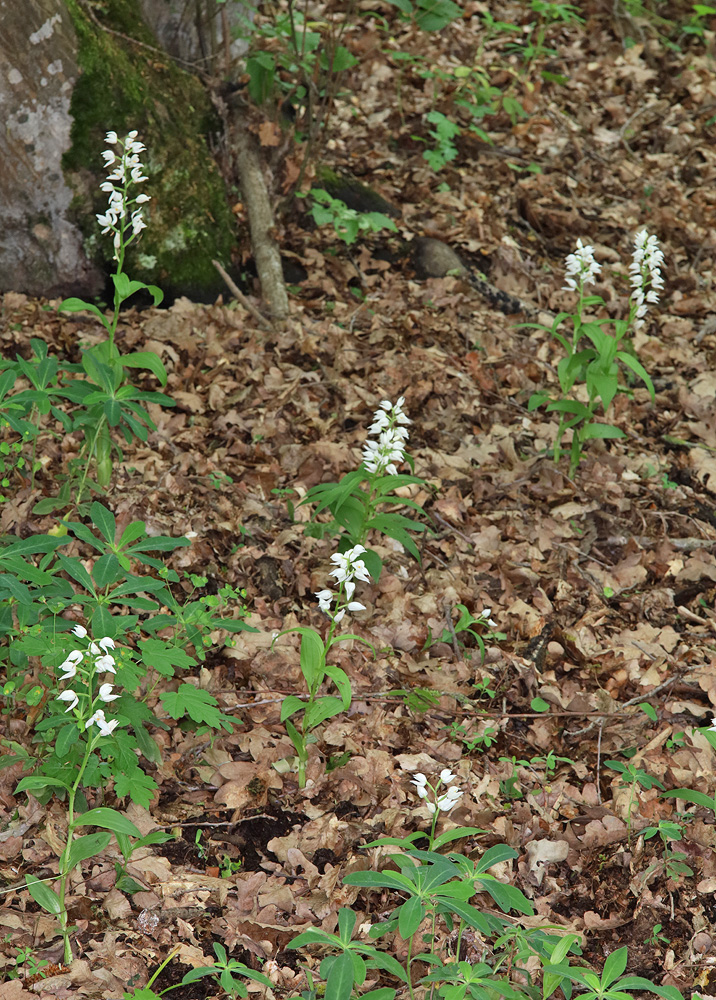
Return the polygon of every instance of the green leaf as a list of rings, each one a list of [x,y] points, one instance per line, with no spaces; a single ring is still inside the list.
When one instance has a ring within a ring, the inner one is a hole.
[[[601,980],[602,987],[611,985],[617,978],[623,974],[626,968],[628,957],[628,948],[625,946],[612,952],[608,955],[604,965]]]
[[[325,668],[326,675],[330,677],[338,689],[344,710],[350,709],[352,693],[350,681],[346,674],[341,668],[328,664]]]
[[[325,1000],[350,1000],[355,980],[354,964],[351,954],[346,951],[334,958],[326,983],[325,994]]]
[[[716,812],[716,805],[714,797],[701,792],[685,788],[672,789],[662,793],[662,797],[669,798],[677,797],[694,804],[699,805]]]
[[[404,875],[387,871],[380,872],[370,871],[348,873],[344,878],[342,883],[367,888],[389,888],[415,895],[415,888],[413,882]]]
[[[443,846],[454,841],[487,832],[479,828],[469,827],[461,827],[447,831],[437,837],[434,841],[432,847],[433,851],[437,851]]]
[[[592,423],[585,426],[582,432],[582,436],[584,440],[591,439],[617,439],[626,437],[625,432],[618,428],[613,426],[599,423]]]
[[[417,896],[412,896],[399,908],[398,915],[398,929],[401,936],[405,941],[409,940],[418,929],[424,917],[426,912],[421,899]]]
[[[70,849],[67,862],[69,872],[78,864],[87,859],[95,856],[107,847],[111,839],[111,833],[94,833],[79,838],[73,841]]]
[[[289,695],[283,701],[281,706],[280,717],[282,723],[298,712],[306,708],[307,702],[297,696]]]
[[[58,311],[64,311],[72,313],[87,311],[97,316],[106,328],[108,327],[108,322],[103,314],[98,307],[93,304],[87,303],[80,299],[75,297],[69,297],[58,304]]]
[[[629,353],[619,351],[617,355],[620,361],[632,370],[645,384],[650,394],[652,401],[655,401],[655,390],[651,379],[646,371],[639,361]]]
[[[116,521],[112,512],[96,501],[91,504],[90,513],[93,522],[105,539],[110,545],[114,545],[116,530]]]
[[[640,703],[637,707],[643,711],[652,722],[656,723],[658,718],[657,713],[653,706],[647,703]]]
[[[74,826],[96,826],[137,838],[141,838],[141,832],[130,820],[116,810],[106,807],[98,807],[82,814],[75,822]]]
[[[230,720],[219,711],[216,699],[207,692],[188,684],[181,684],[177,692],[166,692],[161,694],[160,698],[168,714],[177,720],[188,714],[193,721],[199,723],[204,723],[213,728],[225,727],[231,724]]]
[[[307,707],[304,718],[305,722],[305,729],[313,729],[329,718],[344,712],[343,702],[339,699],[332,696],[325,696],[315,701]]]
[[[31,875],[26,875],[25,878],[27,887],[32,897],[45,911],[57,916],[61,913],[61,905],[58,896],[50,889],[48,885]]]
[[[341,941],[346,945],[350,943],[357,918],[356,913],[347,907],[343,907],[339,910],[338,917],[339,936]]]
[[[323,677],[325,662],[325,650],[323,641],[317,632],[311,629],[301,629],[302,638],[300,652],[300,661],[301,669],[309,689],[313,691],[320,683]]]
[[[543,699],[539,697],[536,697],[531,700],[530,704],[533,711],[541,713],[548,712],[550,709],[550,705]]]
[[[174,676],[175,668],[190,669],[196,665],[196,660],[181,649],[171,645],[165,640],[150,638],[140,642],[139,646],[143,663],[149,668],[153,668],[164,677],[170,678]]]
[[[138,768],[137,773],[131,775],[115,774],[115,793],[118,798],[123,798],[128,795],[132,801],[144,808],[148,809],[152,803],[154,793],[158,787],[155,781]]]
[[[121,357],[121,362],[125,367],[149,370],[157,379],[161,385],[166,385],[167,381],[167,373],[164,365],[160,358],[153,352],[135,352]]]
[[[21,779],[15,790],[15,795],[22,791],[34,791],[49,787],[60,787],[69,790],[70,786],[65,782],[59,779],[47,777],[43,775],[32,775]]]

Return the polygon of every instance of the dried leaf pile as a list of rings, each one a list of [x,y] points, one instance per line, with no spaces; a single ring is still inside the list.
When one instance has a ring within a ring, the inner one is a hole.
[[[111,846],[73,879],[69,903],[80,960],[35,987],[40,996],[118,997],[181,944],[172,973],[210,961],[213,940],[271,977],[277,998],[296,995],[306,982],[289,940],[312,925],[334,930],[338,908],[352,905],[366,924],[390,912],[391,901],[341,885],[344,874],[378,861],[360,846],[380,835],[401,836],[428,823],[408,781],[411,773],[453,768],[466,795],[443,823],[481,827],[472,849],[506,841],[520,859],[500,873],[533,899],[539,922],[584,934],[586,958],[599,967],[614,948],[629,945],[629,972],[687,989],[714,964],[715,815],[694,806],[678,845],[693,875],[667,873],[659,838],[639,838],[640,829],[674,817],[677,804],[654,787],[627,785],[605,760],[628,762],[669,787],[715,792],[713,747],[696,728],[709,725],[716,703],[716,292],[713,287],[716,188],[714,39],[680,52],[666,49],[645,21],[626,26],[605,3],[579,5],[587,23],[551,28],[549,71],[569,78],[561,87],[502,52],[503,40],[485,34],[480,11],[521,26],[530,20],[524,4],[467,2],[462,19],[433,36],[399,25],[390,45],[371,19],[346,34],[359,63],[347,80],[353,100],[338,107],[328,156],[401,207],[404,233],[439,235],[501,288],[554,314],[575,304],[562,285],[564,258],[581,236],[604,266],[598,288],[612,317],[626,315],[632,235],[643,226],[658,236],[666,257],[666,292],[633,345],[658,388],[655,406],[643,388],[617,397],[610,417],[629,434],[623,442],[591,445],[573,481],[545,455],[558,429],[553,416],[526,412],[530,393],[557,380],[558,344],[488,308],[469,285],[453,276],[421,282],[377,253],[378,238],[349,253],[326,232],[287,224],[282,241],[309,269],[287,326],[275,335],[261,331],[239,307],[177,300],[169,309],[124,313],[118,337],[120,351],[153,350],[164,360],[176,409],[151,409],[158,433],[128,449],[106,500],[121,526],[140,517],[154,534],[195,534],[192,546],[172,555],[173,567],[246,588],[253,633],[216,646],[191,681],[214,695],[236,722],[235,733],[210,741],[178,726],[166,733],[157,800],[148,812],[130,804],[126,812],[144,834],[157,826],[178,832],[176,842],[138,852],[127,869],[141,891],[119,892]],[[386,564],[380,579],[356,595],[369,608],[350,623],[380,651],[374,659],[362,644],[335,648],[335,662],[350,675],[355,698],[350,713],[326,723],[312,752],[305,792],[282,763],[294,754],[278,715],[284,695],[301,692],[297,636],[271,637],[291,625],[322,624],[313,593],[325,587],[335,542],[303,534],[311,511],[285,502],[356,467],[374,407],[402,395],[413,422],[409,449],[428,487],[412,494],[434,521],[418,564],[381,538],[373,543]],[[19,770],[0,771],[1,966],[10,971],[21,946],[57,959],[56,927],[23,889],[25,872],[51,874],[62,842],[63,806],[13,796]],[[450,94],[393,55],[411,51],[429,66],[468,65],[479,45],[495,86],[510,86],[528,116],[489,118],[492,147],[465,132],[457,159],[436,176],[422,157],[425,112],[449,107]],[[25,351],[33,335],[70,361],[101,332],[88,316],[61,316],[18,293],[3,296],[0,342],[4,357]],[[2,534],[46,532],[55,522],[31,513],[80,441],[47,435],[36,489],[21,481],[0,511]],[[487,606],[508,638],[486,653],[439,640],[459,603],[475,614]],[[5,714],[2,729],[18,741],[30,736],[25,720]],[[20,1000],[35,994],[15,980],[0,987],[0,997]],[[431,704],[390,692],[436,692]],[[206,980],[179,997],[213,996]],[[657,922],[668,941],[648,942]],[[475,738],[495,729],[490,746]],[[656,722],[637,706],[651,704]]]

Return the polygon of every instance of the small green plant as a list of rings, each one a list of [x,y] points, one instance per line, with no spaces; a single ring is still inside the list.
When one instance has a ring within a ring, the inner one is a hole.
[[[657,946],[661,943],[668,944],[670,943],[670,939],[660,932],[663,930],[661,923],[656,923],[653,927],[650,935],[645,939],[644,943],[648,945]]]
[[[113,732],[120,724],[120,717],[106,719],[104,707],[121,697],[114,690],[114,684],[105,677],[116,675],[114,641],[108,636],[93,642],[81,625],[72,630],[83,648],[73,649],[58,667],[61,682],[73,682],[57,694],[53,714],[35,728],[54,738],[54,753],[36,764],[31,775],[21,779],[14,793],[26,791],[34,793],[58,791],[67,802],[67,839],[59,860],[56,894],[45,882],[26,874],[26,883],[32,898],[47,912],[57,917],[64,944],[64,963],[70,965],[72,957],[65,896],[68,876],[77,865],[106,849],[114,832],[140,840],[142,835],[132,822],[117,810],[106,807],[88,809],[82,789],[83,783],[102,784],[114,773],[117,782],[123,774],[127,782],[138,769],[131,745]],[[101,831],[74,838],[75,832],[84,827],[96,827]],[[72,712],[71,721],[65,717]]]
[[[151,977],[145,987],[123,993],[123,1000],[157,1000],[175,989],[195,983],[200,979],[208,976],[216,979],[224,992],[233,997],[246,998],[248,994],[247,988],[240,977],[254,981],[270,988],[272,983],[266,976],[251,969],[237,960],[228,958],[226,950],[221,944],[215,942],[213,946],[217,959],[213,964],[192,969],[184,975],[181,982],[168,987],[157,993],[152,987],[163,970],[177,954],[173,950]]]
[[[233,860],[228,854],[224,854],[220,862],[220,877],[226,879],[230,878],[234,874],[242,869],[242,864],[241,860]]]
[[[526,64],[530,64],[537,60],[547,57],[552,58],[559,55],[558,51],[545,45],[545,39],[548,28],[557,24],[583,24],[584,20],[580,15],[577,7],[572,4],[560,2],[549,2],[549,0],[530,0],[529,4],[531,12],[537,15],[536,21],[530,23],[527,27],[527,40],[511,43],[506,47],[506,51],[512,51],[518,53]]]
[[[496,741],[499,735],[499,728],[486,724],[481,732],[471,732],[466,726],[459,724],[455,719],[450,726],[450,734],[453,739],[461,741],[466,749],[471,752],[475,750],[483,751],[491,748]]]
[[[433,171],[438,172],[450,162],[456,158],[458,150],[454,140],[462,133],[462,129],[445,115],[437,110],[432,110],[425,115],[426,120],[435,127],[429,130],[429,134],[435,143],[435,148],[427,150],[422,155]]]
[[[114,301],[112,314],[108,317],[95,305],[75,297],[63,300],[57,308],[67,312],[91,312],[107,331],[107,341],[83,352],[81,366],[68,366],[68,370],[83,371],[86,377],[55,393],[82,407],[73,423],[65,422],[65,430],[82,429],[85,435],[86,459],[77,497],[82,498],[91,458],[95,460],[98,485],[103,488],[109,484],[113,466],[110,428],[118,428],[129,442],[135,436],[146,442],[148,435],[147,428],[156,429],[147,412],[138,404],[145,401],[174,405],[172,400],[160,393],[146,392],[125,384],[125,368],[146,368],[164,385],[168,377],[161,361],[153,352],[138,352],[120,357],[114,342],[121,306],[139,290],[147,290],[157,306],[164,294],[158,287],[129,279],[123,269],[127,249],[146,226],[143,216],[143,206],[151,199],[144,193],[134,195],[134,187],[147,180],[139,155],[146,148],[133,130],[122,139],[112,130],[106,134],[107,145],[119,147],[119,155],[110,149],[102,152],[106,167],[113,168],[100,188],[110,196],[106,213],[96,216],[103,234],[112,233],[116,270],[112,278],[114,286]]]
[[[485,630],[490,640],[495,641],[502,641],[506,639],[506,634],[497,630],[499,625],[491,619],[491,608],[483,609],[475,618],[464,604],[459,604],[455,606],[459,614],[458,621],[450,628],[445,628],[438,640],[434,638],[430,629],[428,629],[428,637],[422,649],[429,649],[436,641],[447,643],[453,642],[453,637],[461,649],[465,650],[465,639],[468,634],[480,650],[480,662],[484,662],[486,647],[481,631]],[[468,651],[464,657],[469,660],[472,656]],[[482,692],[488,692],[489,688],[483,687]],[[481,630],[477,631],[476,626]]]
[[[653,384],[645,369],[623,341],[631,325],[636,329],[643,325],[648,303],[658,303],[658,293],[663,287],[660,268],[664,261],[655,236],[649,236],[645,230],[637,233],[631,266],[632,299],[628,320],[585,320],[583,311],[590,306],[604,303],[600,296],[585,296],[584,288],[594,281],[602,268],[594,258],[594,249],[578,240],[576,252],[567,256],[567,287],[578,292],[579,299],[575,315],[559,312],[551,328],[535,324],[522,324],[527,327],[546,330],[562,345],[567,355],[559,362],[558,372],[561,394],[555,398],[545,389],[530,396],[528,408],[532,412],[546,403],[548,412],[559,412],[560,420],[553,452],[555,461],[559,461],[562,438],[569,429],[573,432],[570,453],[570,475],[574,475],[587,440],[623,438],[626,434],[620,428],[594,420],[599,408],[606,414],[619,389],[620,364],[644,381],[653,401],[655,397]],[[567,317],[572,323],[574,332],[570,341],[557,329]],[[579,398],[574,387],[583,382],[586,390],[586,402]],[[614,325],[614,335],[607,332],[610,325]],[[582,341],[586,338],[590,346],[582,347]]]
[[[427,527],[397,512],[380,512],[379,507],[387,502],[390,494],[405,486],[413,484],[425,486],[424,481],[418,477],[398,473],[397,466],[406,461],[412,466],[412,461],[405,451],[405,443],[408,437],[406,426],[411,423],[403,411],[404,397],[400,397],[394,405],[388,400],[382,400],[368,432],[376,439],[368,439],[363,448],[363,462],[358,469],[345,475],[339,483],[319,484],[308,491],[300,504],[316,503],[314,517],[327,507],[333,515],[335,528],[344,532],[339,544],[339,550],[344,551],[357,545],[365,546],[370,531],[376,531],[399,542],[416,560],[420,560],[419,552],[410,532],[423,532]],[[378,581],[382,568],[382,561],[376,552],[366,549],[363,558],[371,576]],[[422,509],[412,499],[400,497],[400,503],[422,514]]]
[[[399,0],[387,0],[400,11],[403,18],[407,20],[412,20],[417,27],[424,31],[441,31],[453,21],[459,18],[462,13],[460,6],[451,0]]]
[[[305,788],[309,745],[317,741],[313,731],[326,720],[349,709],[352,695],[350,680],[342,669],[326,662],[330,649],[338,643],[355,639],[373,648],[366,640],[352,633],[336,635],[336,628],[348,612],[365,610],[365,606],[352,599],[356,587],[355,580],[370,582],[370,576],[361,557],[365,550],[360,544],[344,553],[336,553],[330,559],[336,564],[330,575],[335,577],[338,587],[337,595],[326,588],[316,594],[320,610],[327,614],[331,621],[325,641],[315,629],[299,627],[284,630],[275,637],[274,642],[284,634],[297,633],[301,635],[300,666],[308,691],[307,702],[295,694],[284,698],[281,708],[281,721],[286,723],[287,732],[296,750],[299,787]],[[320,688],[327,676],[339,691],[339,697],[319,694]],[[300,729],[290,720],[302,712]],[[335,609],[330,609],[335,600]]]
[[[334,198],[324,189],[311,189],[310,194],[314,202],[309,210],[317,226],[332,225],[338,237],[348,245],[354,244],[360,232],[378,232],[385,229],[398,231],[394,221],[388,216],[379,212],[362,213],[350,208],[341,200]]]
[[[679,1000],[683,995],[673,986],[658,985],[642,977],[636,976],[623,976],[628,960],[628,947],[621,947],[607,956],[601,976],[593,972],[558,963],[551,963],[544,966],[545,983],[549,984],[544,993],[545,1000],[560,986],[563,990],[570,982],[582,987],[583,991],[579,993],[580,1000],[625,1000],[631,998],[633,990],[647,990],[666,1000]]]
[[[672,849],[671,842],[682,840],[682,824],[674,821],[660,820],[657,826],[650,826],[639,831],[646,841],[658,835],[663,845],[663,860],[664,870],[668,878],[675,879],[682,875],[693,876],[694,872],[685,862],[687,858],[687,854]]]
[[[623,776],[619,787],[630,788],[630,795],[626,811],[627,815],[626,820],[629,839],[631,839],[631,823],[634,807],[636,803],[636,787],[640,786],[647,790],[653,787],[664,788],[662,783],[642,769],[630,763],[625,764],[614,760],[607,760],[604,765]]]
[[[587,967],[570,965],[570,955],[581,955],[578,934],[549,934],[558,928],[520,926],[521,914],[530,919],[534,907],[521,891],[504,880],[504,867],[498,880],[489,869],[517,857],[515,850],[500,843],[481,854],[439,853],[457,840],[474,837],[485,832],[473,827],[457,827],[436,835],[437,818],[459,806],[463,791],[452,784],[456,776],[446,767],[434,784],[419,772],[410,780],[430,820],[429,829],[416,831],[403,838],[388,837],[369,843],[366,848],[390,847],[388,866],[379,871],[355,871],[344,877],[344,884],[380,892],[382,910],[386,900],[396,899],[392,912],[368,930],[367,941],[355,938],[356,912],[345,908],[339,911],[337,935],[314,927],[292,940],[288,947],[320,946],[325,952],[319,970],[325,988],[310,975],[302,1000],[314,1000],[323,994],[329,1000],[347,1000],[366,983],[368,972],[376,969],[397,979],[401,993],[407,992],[412,1000],[424,991],[447,1000],[548,1000],[559,988],[567,999],[573,995],[572,982],[577,983],[591,1000],[632,1000],[632,990],[649,990],[665,1000],[684,1000],[677,989],[659,986],[639,977],[620,977],[626,965],[627,952],[624,947],[608,958],[600,977]],[[396,932],[407,945],[405,961],[401,962],[372,943]],[[481,961],[460,961],[467,930],[480,936]],[[387,985],[360,995],[377,1000],[394,1000],[399,990]],[[542,970],[542,983],[538,984],[533,970],[535,957]],[[429,970],[415,982],[416,962]],[[415,846],[427,840],[427,850]]]
[[[203,829],[197,829],[194,840],[197,855],[201,861],[206,861],[210,855],[208,849],[202,841],[203,837]]]
[[[32,947],[27,946],[18,948],[14,959],[15,963],[14,967],[7,972],[7,978],[11,980],[18,979],[27,979],[31,977],[38,976],[45,979],[45,971],[50,963],[43,959],[36,958]],[[9,935],[5,940],[9,941]]]

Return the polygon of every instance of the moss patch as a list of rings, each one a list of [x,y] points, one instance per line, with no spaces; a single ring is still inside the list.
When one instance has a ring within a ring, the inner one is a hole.
[[[220,125],[202,84],[167,57],[135,44],[131,39],[156,46],[156,40],[141,19],[138,0],[110,0],[103,6],[102,25],[126,38],[102,29],[85,14],[76,0],[66,0],[79,40],[78,62],[83,72],[72,93],[72,146],[63,159],[66,178],[76,194],[73,204],[74,219],[84,234],[87,254],[110,274],[113,270],[111,238],[101,235],[94,214],[106,211],[106,195],[98,189],[105,175],[101,154],[108,129],[123,135],[135,128],[148,149],[143,158],[149,180],[141,187],[152,199],[144,213],[149,226],[128,252],[126,270],[132,278],[159,285],[170,297],[182,293],[196,300],[211,301],[222,289],[222,283],[211,263],[212,257],[229,264],[235,228],[222,180],[209,151],[206,136],[220,131]]]

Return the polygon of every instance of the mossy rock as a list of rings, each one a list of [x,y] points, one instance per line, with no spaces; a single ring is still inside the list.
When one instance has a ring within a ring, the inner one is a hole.
[[[125,269],[131,278],[158,285],[171,298],[181,293],[197,300],[210,301],[224,288],[211,262],[213,257],[228,265],[234,240],[234,223],[223,182],[210,153],[206,137],[222,129],[201,81],[175,64],[169,57],[135,43],[142,42],[157,49],[157,42],[142,20],[138,0],[107,0],[102,8],[102,28],[87,16],[77,0],[66,0],[78,36],[81,76],[72,92],[72,145],[62,161],[66,178],[76,194],[71,211],[84,236],[86,255],[110,274],[114,269],[111,235],[102,236],[94,215],[106,211],[108,197],[98,189],[106,174],[101,156],[107,131],[114,130],[121,136],[136,128],[147,149],[142,158],[148,179],[140,189],[151,197],[144,214],[148,227],[127,252]]]

